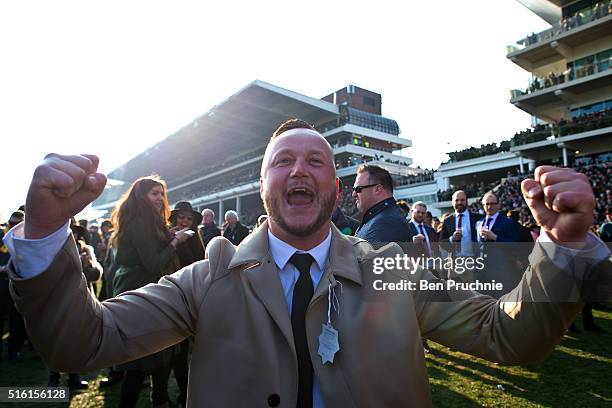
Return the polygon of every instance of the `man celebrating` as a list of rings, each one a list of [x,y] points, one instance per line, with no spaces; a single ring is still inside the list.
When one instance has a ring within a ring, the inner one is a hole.
[[[503,363],[523,363],[540,360],[553,349],[580,308],[580,303],[552,303],[546,300],[559,294],[556,288],[566,277],[562,268],[578,255],[580,268],[609,256],[608,248],[589,232],[595,200],[586,177],[571,170],[547,166],[536,169],[535,180],[523,181],[523,192],[546,237],[555,243],[546,248],[538,244],[538,261],[526,273],[519,286],[499,301],[470,292],[458,294],[449,302],[431,302],[423,292],[407,292],[393,301],[373,300],[367,282],[372,276],[371,266],[373,257],[395,257],[402,252],[393,244],[375,252],[366,241],[342,235],[330,222],[336,199],[334,157],[329,143],[306,122],[294,120],[284,123],[273,135],[262,162],[260,191],[269,219],[237,248],[221,237],[210,242],[208,250],[209,258],[144,287],[101,303],[90,296],[79,268],[75,246],[68,234],[68,219],[97,197],[104,189],[105,177],[97,172],[97,157],[49,155],[36,170],[28,193],[26,221],[11,231],[6,242],[22,257],[11,270],[12,294],[25,317],[33,343],[50,367],[69,371],[94,369],[138,358],[182,341],[186,336],[195,335],[189,382],[188,406],[278,406],[282,407],[431,406],[431,401],[420,338],[421,334],[454,349]],[[337,298],[340,308],[330,308],[329,298]]]

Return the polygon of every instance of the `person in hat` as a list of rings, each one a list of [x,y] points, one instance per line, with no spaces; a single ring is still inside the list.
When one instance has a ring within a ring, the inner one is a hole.
[[[200,213],[194,210],[189,202],[185,201],[176,202],[174,209],[171,211],[170,222],[174,229],[188,229],[194,232],[192,236],[177,246],[176,251],[181,268],[189,265],[197,261],[204,259],[205,254],[204,246],[199,234],[197,232],[197,228],[203,217]],[[177,385],[180,393],[178,402],[183,406],[186,406],[189,364],[188,361],[189,339],[186,339],[176,346],[177,352],[171,362],[171,367],[174,372]]]
[[[200,213],[194,210],[189,202],[185,201],[179,201],[175,206],[170,215],[170,222],[173,228],[177,230],[187,229],[194,232],[192,236],[176,247],[176,251],[181,268],[189,265],[199,260],[204,259],[204,247],[198,232],[197,228],[203,217]]]

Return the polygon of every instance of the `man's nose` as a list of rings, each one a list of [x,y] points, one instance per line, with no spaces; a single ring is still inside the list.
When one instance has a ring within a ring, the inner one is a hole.
[[[291,176],[295,177],[298,176],[303,176],[307,174],[307,172],[306,165],[307,167],[306,159],[302,157],[298,157],[294,162],[294,163],[291,170]]]

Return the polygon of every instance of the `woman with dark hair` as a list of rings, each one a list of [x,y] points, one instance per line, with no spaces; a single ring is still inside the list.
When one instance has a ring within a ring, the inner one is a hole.
[[[170,214],[166,191],[165,182],[156,176],[137,179],[119,202],[112,215],[112,223],[116,227],[111,243],[114,253],[117,270],[114,276],[112,286],[113,296],[159,281],[161,277],[178,269],[178,261],[176,255],[177,246],[188,239],[190,235],[186,229],[178,231],[168,229],[167,222]],[[116,370],[126,372],[122,387],[119,407],[135,407],[145,375],[151,374],[153,390],[151,396],[153,406],[168,406],[167,380],[171,362],[175,351],[174,346],[146,357],[116,366]]]
[[[173,227],[181,229],[188,229],[194,232],[192,236],[177,246],[176,251],[181,268],[189,265],[197,261],[205,259],[205,249],[197,229],[203,218],[202,214],[194,210],[189,202],[182,201],[175,204],[170,216],[170,222]],[[189,349],[189,339],[186,339],[177,345],[178,351],[175,355],[171,364],[180,393],[179,400],[180,404],[184,407],[186,406],[189,361],[188,357]]]

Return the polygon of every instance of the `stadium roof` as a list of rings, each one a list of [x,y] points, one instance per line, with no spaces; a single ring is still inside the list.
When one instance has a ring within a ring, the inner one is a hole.
[[[169,182],[188,173],[193,172],[194,163],[204,163],[208,165],[221,161],[228,156],[236,154],[236,149],[253,149],[265,145],[279,124],[290,118],[297,117],[315,125],[330,121],[339,115],[338,105],[300,94],[259,80],[255,80],[234,94],[170,136],[141,153],[109,174],[111,178],[130,182],[141,176],[156,173]]]
[[[541,18],[551,24],[558,23],[561,18],[561,8],[572,2],[574,0],[518,0],[518,2],[522,4]]]

